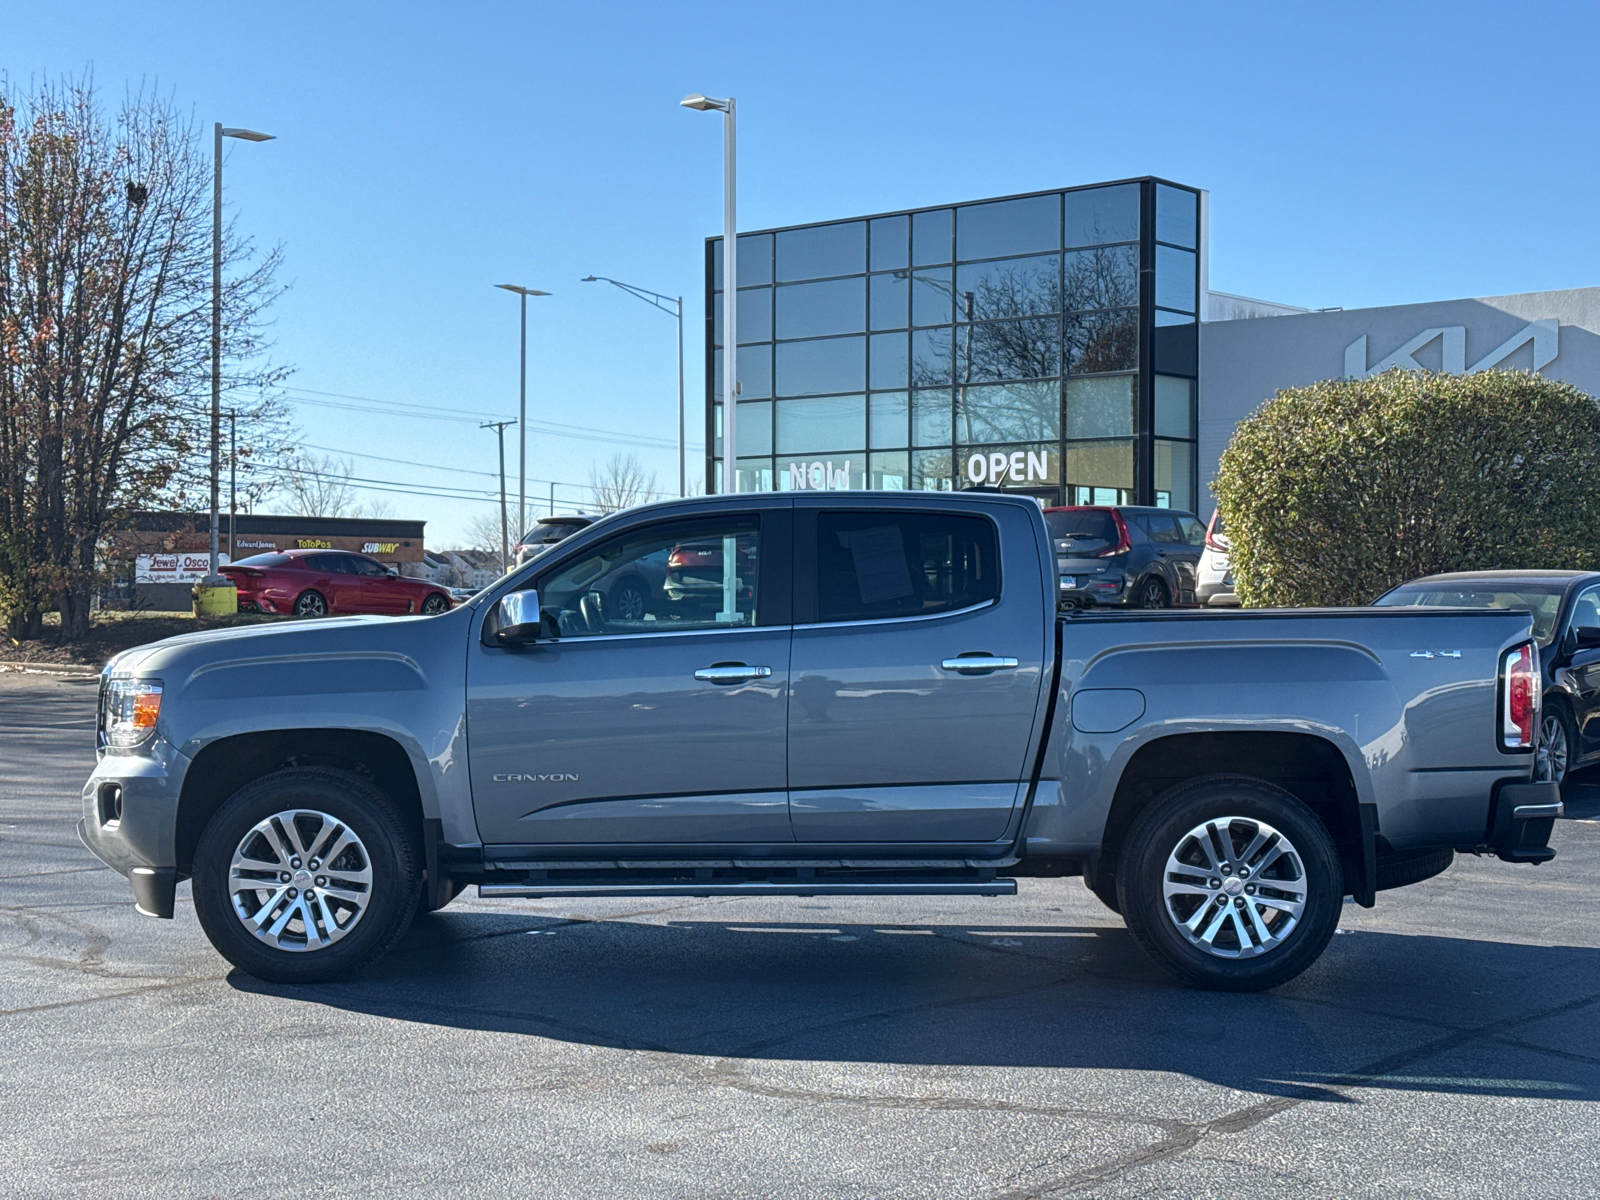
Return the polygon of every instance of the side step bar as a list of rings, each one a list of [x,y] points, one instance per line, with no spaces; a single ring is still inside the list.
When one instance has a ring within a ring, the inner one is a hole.
[[[685,882],[681,883],[643,882],[634,884],[610,882],[588,883],[479,883],[480,898],[626,897],[798,896],[949,895],[1011,896],[1017,894],[1016,880],[1007,878],[978,882],[817,882],[801,881]]]

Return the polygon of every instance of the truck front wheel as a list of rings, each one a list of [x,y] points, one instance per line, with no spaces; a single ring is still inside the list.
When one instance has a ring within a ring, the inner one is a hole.
[[[1320,956],[1337,927],[1344,890],[1338,851],[1326,827],[1302,801],[1272,785],[1254,778],[1215,776],[1182,784],[1152,802],[1135,822],[1124,845],[1116,878],[1120,909],[1135,938],[1156,963],[1188,984],[1216,990],[1257,991],[1275,987],[1299,975]]]
[[[279,983],[319,982],[351,974],[385,953],[409,926],[420,896],[420,868],[414,840],[391,799],[359,775],[330,768],[307,767],[281,770],[245,786],[221,807],[202,832],[193,860],[193,892],[198,919],[214,947],[234,965],[262,979]]]

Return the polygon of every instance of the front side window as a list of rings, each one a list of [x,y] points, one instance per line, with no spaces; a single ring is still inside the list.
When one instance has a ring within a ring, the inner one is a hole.
[[[818,514],[816,576],[819,622],[860,621],[936,614],[965,608],[999,598],[998,541],[993,523],[979,516],[883,511],[825,511]]]
[[[1600,627],[1600,588],[1592,588],[1579,595],[1574,605],[1572,619],[1570,623],[1572,629]]]
[[[383,577],[387,575],[387,569],[381,564],[374,560],[359,556],[347,556],[347,562],[351,573],[366,577]]]
[[[754,626],[757,618],[757,570],[759,558],[759,528],[756,518],[716,518],[663,524],[622,534],[588,549],[538,582],[543,617],[565,637],[651,633]]]

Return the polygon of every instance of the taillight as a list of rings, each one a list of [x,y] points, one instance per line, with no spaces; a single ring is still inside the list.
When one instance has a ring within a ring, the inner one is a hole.
[[[1507,749],[1529,749],[1535,745],[1537,720],[1541,697],[1541,683],[1532,645],[1525,644],[1505,654],[1502,666],[1504,697],[1501,724],[1502,745]]]
[[[1120,511],[1113,509],[1111,513],[1118,531],[1118,541],[1116,545],[1095,553],[1092,557],[1107,558],[1127,553],[1131,550],[1131,543],[1128,529]]]
[[[1214,513],[1207,527],[1205,538],[1205,547],[1221,553],[1228,553],[1229,545],[1220,540],[1216,532],[1216,527],[1220,509]]]

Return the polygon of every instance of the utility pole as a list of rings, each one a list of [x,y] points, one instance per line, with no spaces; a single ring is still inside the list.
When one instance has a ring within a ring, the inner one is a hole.
[[[502,572],[510,569],[507,525],[508,521],[506,487],[504,443],[504,429],[517,422],[503,421],[482,423],[479,428],[491,428],[496,432],[499,445],[499,467],[501,500],[502,532]]]
[[[236,559],[237,474],[236,409],[229,409],[228,413],[230,429],[230,448],[229,452],[230,470],[230,504],[228,544],[228,556],[230,563]]]

